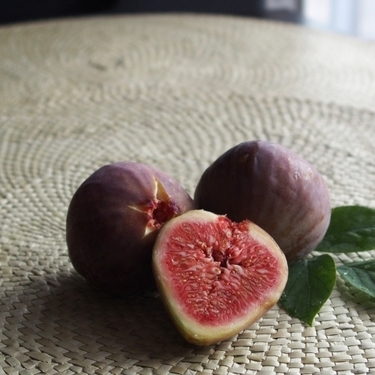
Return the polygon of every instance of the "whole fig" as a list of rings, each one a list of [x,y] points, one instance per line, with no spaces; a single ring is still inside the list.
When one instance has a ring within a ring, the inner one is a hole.
[[[145,164],[129,162],[120,162],[103,166],[86,179],[73,195],[68,210],[66,221],[66,238],[69,256],[74,267],[89,283],[106,292],[125,296],[146,292],[155,288],[151,264],[153,246],[158,230],[170,219],[194,208],[193,200],[177,181],[163,172]]]
[[[227,217],[202,210],[192,210],[171,220],[160,230],[153,251],[153,267],[158,288],[165,306],[178,330],[187,341],[197,345],[210,345],[226,339],[238,333],[256,321],[277,303],[284,289],[288,276],[288,266],[285,256],[271,236],[258,226],[247,220],[240,223],[231,222]]]
[[[241,143],[225,152],[205,170],[197,185],[194,197],[197,207],[219,214],[225,214],[233,221],[251,220],[270,234],[284,252],[289,262],[301,259],[314,250],[323,237],[330,223],[331,208],[328,188],[323,178],[314,166],[291,151],[274,142],[256,140]]]

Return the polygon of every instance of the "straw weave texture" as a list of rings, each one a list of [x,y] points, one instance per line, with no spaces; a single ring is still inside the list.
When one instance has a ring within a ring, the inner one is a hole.
[[[230,340],[205,348],[195,347],[184,342],[168,318],[159,299],[153,295],[127,299],[109,296],[91,289],[76,273],[69,262],[65,240],[65,218],[70,199],[81,182],[100,166],[115,161],[130,160],[148,163],[172,175],[192,194],[203,170],[225,150],[244,140],[263,139],[275,141],[303,156],[317,167],[328,183],[333,205],[359,204],[375,207],[375,44],[283,24],[234,17],[193,15],[131,16],[53,21],[0,28],[0,374],[181,374],[366,374],[375,373],[375,310],[373,302],[354,294],[339,279],[333,293],[316,318],[313,327],[308,327],[276,306],[257,322]],[[370,259],[374,252],[336,256],[337,264],[350,260]]]

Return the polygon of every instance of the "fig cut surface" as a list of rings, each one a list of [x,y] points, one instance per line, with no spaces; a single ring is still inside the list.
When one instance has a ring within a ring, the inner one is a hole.
[[[218,343],[240,332],[256,321],[277,303],[284,289],[288,275],[288,265],[284,254],[271,236],[258,226],[247,220],[240,223],[233,222],[226,217],[202,210],[192,210],[167,222],[159,233],[153,251],[153,267],[156,283],[165,306],[181,335],[189,342],[200,346]]]

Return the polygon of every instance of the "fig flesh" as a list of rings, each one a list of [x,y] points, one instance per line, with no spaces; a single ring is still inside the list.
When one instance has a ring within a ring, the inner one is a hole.
[[[69,256],[73,266],[89,283],[106,292],[123,296],[142,293],[156,288],[152,272],[152,250],[158,230],[170,219],[194,208],[193,200],[177,181],[163,172],[145,164],[129,162],[120,162],[103,166],[86,179],[72,197],[68,210],[66,221],[66,238]]]
[[[240,144],[230,149],[222,155],[207,168],[202,175],[196,187],[194,198],[198,208],[204,209],[219,214],[225,214],[232,220],[237,222],[247,219],[252,221],[261,227],[273,237],[285,254],[290,263],[302,258],[314,250],[322,239],[330,223],[331,207],[329,193],[327,186],[323,178],[314,166],[291,151],[276,143],[264,141],[249,141]]]
[[[261,317],[278,301],[284,289],[288,275],[288,266],[285,256],[276,243],[265,231],[250,221],[234,223],[226,217],[202,210],[191,210],[165,224],[159,233],[153,251],[153,267],[156,283],[165,306],[180,333],[188,342],[201,346],[213,344],[229,338],[243,330]]]

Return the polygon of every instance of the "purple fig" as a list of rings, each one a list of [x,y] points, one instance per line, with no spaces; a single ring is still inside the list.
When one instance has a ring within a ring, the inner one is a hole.
[[[178,182],[163,172],[145,164],[129,162],[120,162],[101,167],[85,180],[72,197],[66,218],[66,237],[70,259],[74,267],[89,283],[106,292],[121,295],[128,295],[141,293],[151,290],[155,287],[151,264],[153,247],[157,232],[169,220],[195,207],[193,200]]]
[[[207,168],[197,185],[194,198],[198,208],[226,215],[232,220],[239,222],[246,219],[253,221],[272,236],[286,255],[288,261],[292,262],[305,256],[314,250],[323,237],[330,223],[331,208],[328,188],[323,178],[314,166],[291,151],[276,143],[264,141],[248,141],[240,144],[228,150]]]

